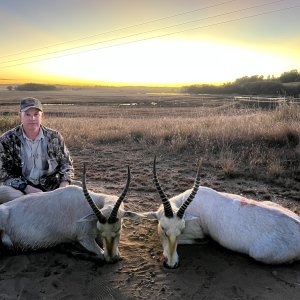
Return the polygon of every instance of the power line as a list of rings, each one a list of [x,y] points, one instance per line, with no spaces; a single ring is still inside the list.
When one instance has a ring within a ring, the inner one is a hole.
[[[46,53],[42,54],[35,55],[23,58],[14,59],[9,61],[1,62],[0,61],[0,65],[18,61],[26,59],[28,59],[54,54],[68,51],[87,47],[105,43],[123,39],[144,34],[150,33],[167,29],[201,21],[209,19],[223,16],[243,11],[251,9],[265,6],[273,4],[284,1],[282,0],[276,0],[278,1],[274,1],[245,8],[234,11],[229,12],[194,20],[181,23],[160,28],[128,35],[126,36],[115,38],[103,41],[87,44],[81,46],[73,47],[63,50],[59,50]],[[176,16],[185,14],[193,12],[200,10],[199,8],[198,10],[194,10],[189,12],[185,12],[180,14],[174,15]],[[213,6],[204,7],[207,8],[218,6],[216,5],[211,5]],[[159,20],[166,19],[172,17],[166,17],[161,19],[156,19]],[[142,24],[150,23],[153,21],[149,21]],[[139,25],[134,25],[132,26],[126,28],[128,28],[137,26]],[[233,0],[231,1],[227,1],[230,2],[235,1]],[[68,55],[73,55],[71,54],[65,54]],[[224,2],[222,3],[226,3],[228,2]],[[2,58],[4,57],[0,57],[0,59]],[[113,32],[115,31],[110,31]],[[40,48],[43,49],[45,48]]]
[[[267,2],[269,3],[260,4],[228,12],[195,20],[188,21],[181,23],[160,28],[132,34],[125,36],[114,38],[107,40],[102,41],[83,45],[63,50],[59,50],[41,54],[34,55],[26,57],[14,59],[8,61],[0,62],[0,65],[12,63],[25,60],[32,59],[39,57],[60,53],[73,50],[87,47],[106,43],[124,39],[127,38],[133,38],[131,37],[152,33],[158,31],[169,29],[180,26],[198,22],[231,14],[240,12],[255,8],[266,6],[280,2],[282,2],[282,0],[276,0],[278,1]],[[72,53],[68,53],[70,54],[62,54],[62,56],[65,55],[72,55]]]
[[[59,46],[66,44],[77,42],[83,40],[101,36],[106,35],[120,31],[122,31],[149,24],[173,18],[180,16],[189,14],[215,7],[237,1],[238,0],[230,0],[223,2],[219,3],[188,11],[187,11],[173,15],[160,18],[132,25],[125,27],[118,28],[113,30],[88,36],[82,37],[75,39],[63,42],[50,45],[42,47],[29,50],[27,50],[3,56],[0,56],[0,59],[12,56],[14,56],[27,53]],[[276,2],[280,2],[285,0],[281,0],[279,1],[274,1]]]
[[[194,30],[206,28],[219,25],[242,20],[251,18],[264,15],[269,14],[300,7],[300,3],[299,5],[292,6],[284,8],[277,9],[251,15],[237,18],[229,20],[223,21],[218,22],[210,24],[182,30],[164,34],[146,38],[141,39],[122,43],[116,44],[88,50],[75,53],[66,54],[49,58],[46,58],[32,61],[28,62],[25,62],[12,65],[1,67],[1,69],[13,67],[21,65],[33,63],[42,61],[47,60],[55,59],[72,55],[75,55],[88,52],[95,51],[125,45],[140,42],[147,40],[159,38],[172,35],[181,33]],[[41,56],[48,55],[50,54],[42,54],[44,55],[39,55]]]

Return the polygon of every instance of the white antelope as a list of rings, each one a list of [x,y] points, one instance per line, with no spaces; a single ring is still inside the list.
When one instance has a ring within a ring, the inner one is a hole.
[[[84,165],[83,182],[83,188],[72,185],[49,192],[43,192],[25,195],[13,200],[0,205],[0,243],[6,248],[12,250],[21,251],[32,250],[51,247],[62,243],[77,242],[81,244],[85,249],[95,254],[97,258],[109,262],[117,260],[119,256],[118,246],[122,222],[121,218],[126,217],[131,217],[131,212],[124,211],[124,207],[122,202],[128,190],[130,182],[130,170],[128,166],[127,183],[120,197],[97,193],[89,193],[86,187],[86,172]],[[96,240],[102,241],[103,249],[99,247]]]
[[[268,264],[276,264],[289,263],[300,259],[300,217],[291,211],[279,205],[268,201],[260,202],[248,199],[238,195],[218,192],[210,188],[200,186],[200,175],[198,170],[193,189],[188,190],[170,199],[167,198],[160,185],[156,173],[156,164],[154,159],[153,172],[155,185],[163,203],[156,212],[144,213],[144,217],[159,220],[158,231],[163,247],[164,265],[169,268],[176,268],[180,264],[177,252],[177,244],[193,244],[195,240],[208,236],[223,246],[231,250],[246,254],[258,261]]]

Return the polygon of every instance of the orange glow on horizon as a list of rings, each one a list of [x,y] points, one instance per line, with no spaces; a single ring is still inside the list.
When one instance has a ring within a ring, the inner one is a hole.
[[[2,26],[0,56],[0,84],[20,84],[30,82],[54,84],[94,85],[169,86],[179,86],[195,84],[217,84],[231,82],[240,77],[258,75],[279,77],[282,73],[295,69],[300,70],[300,59],[299,20],[300,5],[298,0],[264,1],[255,0],[251,2],[243,0],[222,1],[213,3],[209,1],[135,1],[130,6],[124,1],[77,1],[73,6],[70,14],[70,7],[63,2],[47,1],[42,5],[36,5],[36,0],[22,1],[1,1],[0,17]]]
[[[243,76],[262,75],[266,76],[271,75],[277,76],[282,72],[297,68],[291,58],[258,49],[250,49],[208,41],[182,40],[172,40],[153,40],[130,44],[98,50],[91,50],[77,54],[69,55],[18,66],[14,68],[7,68],[7,78],[0,78],[0,84],[12,84],[30,82],[54,84],[84,85],[137,86],[179,86],[195,84],[218,84],[232,81]]]

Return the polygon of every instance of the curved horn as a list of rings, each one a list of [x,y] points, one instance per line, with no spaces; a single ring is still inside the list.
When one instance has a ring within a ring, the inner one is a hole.
[[[177,217],[180,218],[182,218],[184,214],[186,209],[188,206],[193,200],[198,190],[200,183],[200,168],[202,164],[202,162],[200,162],[198,168],[195,180],[193,189],[191,193],[185,202],[182,204],[177,213]]]
[[[100,223],[105,224],[107,220],[106,218],[98,208],[91,197],[87,189],[86,184],[86,163],[84,163],[83,170],[82,186],[85,197],[91,207],[93,211],[97,217]]]
[[[130,168],[128,165],[127,174],[127,180],[126,185],[121,195],[115,204],[115,205],[111,213],[109,218],[108,219],[108,223],[113,224],[111,223],[116,223],[118,220],[117,215],[119,208],[127,193],[129,188],[131,176],[130,172]]]
[[[165,216],[169,218],[172,218],[173,216],[173,212],[169,201],[167,197],[163,191],[158,180],[156,172],[156,157],[155,155],[153,166],[153,181],[158,192],[161,198],[164,208]]]

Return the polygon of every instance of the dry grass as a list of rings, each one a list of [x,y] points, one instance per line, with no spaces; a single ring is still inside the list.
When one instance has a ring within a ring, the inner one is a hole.
[[[89,102],[85,104],[75,102],[71,105],[51,106],[46,107],[48,114],[44,125],[54,128],[62,133],[69,147],[75,149],[88,148],[105,143],[139,143],[141,147],[157,149],[177,153],[188,153],[201,157],[223,170],[225,175],[234,176],[245,174],[259,178],[263,177],[276,178],[293,178],[299,181],[300,171],[300,105],[284,103],[273,110],[250,109],[241,107],[237,108],[235,104],[226,101],[222,104],[218,98],[218,105],[195,105],[194,97],[189,105],[181,106],[170,105],[154,106],[149,106],[150,100],[144,101],[148,105],[130,106],[123,106],[115,100],[112,105],[99,105]],[[16,117],[0,115],[0,133],[18,123]],[[12,107],[7,111],[13,111]],[[128,97],[127,102],[132,99]]]
[[[282,107],[277,110],[264,112],[260,111],[246,115],[236,111],[235,115],[224,115],[189,117],[180,117],[169,112],[165,108],[165,116],[161,117],[160,113],[156,114],[154,109],[151,115],[130,118],[111,115],[106,118],[93,118],[85,117],[73,119],[56,117],[48,119],[47,125],[61,131],[65,137],[68,145],[84,147],[88,145],[107,143],[138,143],[144,147],[155,147],[176,153],[187,152],[201,156],[213,162],[223,170],[226,175],[233,176],[247,171],[254,176],[282,177],[286,176],[299,177],[299,164],[300,160],[299,145],[300,128],[299,107],[288,108]],[[286,117],[281,109],[290,114]]]

